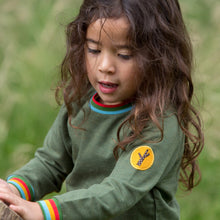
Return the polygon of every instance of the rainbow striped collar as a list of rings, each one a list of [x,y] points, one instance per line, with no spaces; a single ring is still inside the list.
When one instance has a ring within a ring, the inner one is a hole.
[[[90,100],[90,107],[92,111],[102,114],[112,115],[119,114],[131,111],[132,107],[133,107],[131,102],[127,102],[116,105],[106,105],[101,103],[97,101],[98,95],[96,92]]]

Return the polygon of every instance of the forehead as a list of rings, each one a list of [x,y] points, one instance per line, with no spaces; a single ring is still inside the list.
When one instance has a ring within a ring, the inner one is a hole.
[[[128,33],[129,29],[130,26],[127,18],[125,17],[121,17],[117,19],[107,18],[108,19],[101,18],[103,19],[98,19],[94,22],[90,24],[87,30],[87,38],[94,38],[97,40],[99,40],[103,38],[103,37],[107,37],[114,41],[123,41],[127,40]]]

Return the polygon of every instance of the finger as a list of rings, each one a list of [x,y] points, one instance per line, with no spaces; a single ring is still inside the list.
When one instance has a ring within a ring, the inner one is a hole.
[[[18,197],[11,193],[7,193],[3,192],[4,193],[0,193],[0,200],[1,200],[9,204],[18,204],[19,202]]]
[[[18,214],[18,215],[23,216],[24,212],[23,208],[21,206],[13,205],[9,205],[9,208]]]
[[[6,191],[10,192],[11,190],[9,184],[5,181],[1,179],[0,180],[0,193],[2,191]]]
[[[0,184],[1,188],[3,186],[8,186],[8,183],[2,179],[0,179]]]

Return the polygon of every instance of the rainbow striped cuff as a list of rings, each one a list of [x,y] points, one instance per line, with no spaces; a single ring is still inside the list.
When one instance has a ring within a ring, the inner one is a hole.
[[[40,206],[44,216],[44,220],[62,220],[62,214],[60,205],[56,199],[54,197],[53,199],[43,200],[37,202]]]
[[[28,201],[34,201],[34,190],[30,183],[28,181],[21,177],[20,176],[12,175],[7,178],[7,182],[15,186],[18,190],[22,198]]]

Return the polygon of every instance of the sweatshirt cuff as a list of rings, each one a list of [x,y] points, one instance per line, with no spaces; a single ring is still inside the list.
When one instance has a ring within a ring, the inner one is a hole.
[[[58,201],[56,200],[58,199],[52,198],[54,199],[42,200],[41,200],[37,202],[40,206],[44,216],[44,220],[62,220],[62,214],[60,205]]]
[[[18,190],[22,198],[28,201],[34,201],[34,190],[32,186],[28,181],[21,177],[16,175],[12,175],[7,178],[7,182],[15,186]]]

